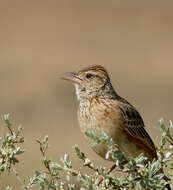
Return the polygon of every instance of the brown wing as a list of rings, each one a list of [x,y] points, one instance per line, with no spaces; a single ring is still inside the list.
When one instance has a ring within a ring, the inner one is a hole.
[[[157,157],[155,146],[152,140],[147,132],[144,127],[145,127],[142,118],[136,109],[129,103],[124,99],[120,99],[119,101],[119,105],[118,106],[120,111],[120,115],[122,123],[123,129],[130,135],[132,140],[140,147],[142,148],[150,154],[151,156],[156,157]]]

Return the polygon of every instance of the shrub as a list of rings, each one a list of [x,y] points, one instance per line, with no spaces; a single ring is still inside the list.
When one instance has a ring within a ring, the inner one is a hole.
[[[41,159],[46,171],[36,170],[32,177],[29,177],[29,180],[22,180],[20,175],[16,170],[15,165],[20,163],[17,156],[25,152],[20,148],[20,144],[24,142],[24,138],[22,135],[22,128],[20,125],[15,132],[9,120],[9,114],[1,116],[8,130],[1,138],[0,151],[0,175],[4,172],[14,172],[18,181],[21,185],[22,189],[29,190],[36,186],[40,190],[48,189],[57,190],[62,190],[67,189],[72,190],[76,189],[75,185],[70,183],[71,178],[75,178],[80,184],[80,190],[97,190],[132,189],[146,190],[151,189],[155,190],[164,188],[167,182],[164,179],[164,175],[161,171],[164,169],[171,182],[173,178],[173,162],[172,158],[173,152],[173,125],[171,121],[168,127],[165,126],[163,119],[160,119],[158,128],[161,132],[161,139],[159,147],[157,147],[158,160],[154,160],[146,165],[143,163],[147,158],[141,155],[135,158],[129,158],[127,163],[125,164],[124,155],[107,135],[106,133],[103,133],[101,137],[98,137],[97,132],[89,132],[85,134],[92,140],[90,146],[94,146],[100,143],[104,143],[108,147],[108,151],[106,155],[106,158],[112,157],[115,161],[116,166],[113,173],[108,173],[105,167],[98,166],[89,159],[80,149],[77,144],[74,147],[74,151],[76,155],[76,159],[79,159],[82,167],[87,167],[92,171],[90,175],[82,172],[78,169],[73,167],[73,165],[68,154],[65,154],[60,163],[54,161],[47,157],[48,141],[48,136],[44,137],[43,141],[36,140],[39,145],[42,157]],[[66,181],[62,181],[61,174],[64,171],[66,175]],[[12,187],[7,186],[5,190],[12,190]]]

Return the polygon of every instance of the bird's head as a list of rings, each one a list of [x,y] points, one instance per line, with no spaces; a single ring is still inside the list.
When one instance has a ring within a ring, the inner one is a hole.
[[[78,100],[80,100],[83,98],[91,98],[101,93],[107,85],[108,84],[110,84],[110,80],[107,72],[104,67],[103,67],[99,65],[93,65],[95,66],[90,66],[81,70],[77,72],[71,72],[65,73],[62,75],[62,79],[71,81],[74,83]]]

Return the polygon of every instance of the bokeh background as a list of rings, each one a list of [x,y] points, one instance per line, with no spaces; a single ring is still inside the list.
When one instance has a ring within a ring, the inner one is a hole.
[[[154,127],[162,116],[167,122],[172,119],[173,75],[173,3],[170,1],[145,1],[99,0],[0,0],[0,113],[10,113],[14,127],[21,123],[24,127],[25,143],[23,148],[27,151],[21,158],[21,162],[17,169],[21,176],[25,178],[32,175],[35,170],[41,168],[39,147],[35,139],[41,139],[48,134],[50,147],[49,156],[57,161],[66,153],[71,154],[75,167],[79,165],[78,161],[74,159],[72,145],[79,144],[81,149],[96,163],[104,165],[108,167],[112,163],[107,163],[92,152],[86,143],[79,129],[76,114],[78,103],[75,96],[74,87],[65,81],[59,79],[60,74],[67,71],[75,71],[92,64],[100,64],[106,67],[111,76],[112,82],[115,88],[120,95],[128,99],[139,111],[143,117],[147,127],[147,129],[157,145],[159,133]],[[7,184],[13,185],[14,189],[20,189],[20,185],[13,174],[0,176],[1,189],[4,189]],[[0,133],[3,134],[3,128],[0,126]]]

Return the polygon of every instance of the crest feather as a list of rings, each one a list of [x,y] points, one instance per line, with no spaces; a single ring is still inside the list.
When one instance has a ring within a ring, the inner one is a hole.
[[[91,71],[89,70],[94,71],[101,71],[105,73],[106,75],[107,73],[107,72],[105,68],[103,66],[99,65],[92,65],[90,66],[89,66],[81,70],[80,72]]]

